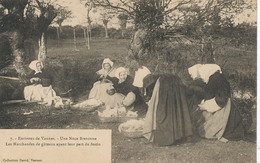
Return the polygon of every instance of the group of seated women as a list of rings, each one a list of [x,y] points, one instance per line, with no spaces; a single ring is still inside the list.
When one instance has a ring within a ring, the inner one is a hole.
[[[120,67],[116,69],[113,68],[113,63],[109,58],[105,58],[102,64],[102,69],[97,72],[98,75],[100,75],[98,81],[94,83],[93,87],[90,92],[89,96],[89,100],[93,98],[102,102],[107,106],[112,107],[110,108],[119,107],[126,107],[128,111],[129,110],[134,111],[138,111],[138,115],[141,116],[145,115],[147,107],[142,97],[140,89],[136,86],[132,84],[139,81],[134,81],[134,80],[129,74],[128,69],[124,68],[125,67]]]
[[[89,95],[89,99],[95,99],[100,101],[111,108],[124,106],[127,110],[136,111],[140,117],[145,117],[143,135],[151,142],[160,146],[171,145],[183,139],[191,136],[195,133],[204,138],[213,139],[217,139],[223,142],[226,142],[231,139],[240,139],[244,137],[245,128],[242,123],[242,117],[238,109],[234,107],[231,97],[231,92],[229,83],[221,71],[221,68],[215,64],[198,64],[193,66],[188,69],[191,78],[189,84],[185,85],[177,75],[167,74],[157,75],[153,74],[144,66],[138,69],[135,73],[135,78],[130,76],[127,68],[121,67],[115,69],[111,60],[107,57],[102,64],[102,69],[96,72],[99,76],[98,80],[94,83]],[[55,94],[50,85],[43,86],[44,77],[45,78],[41,63],[36,61],[31,68],[35,70],[30,80],[32,85],[26,87],[24,92],[26,100],[45,100],[52,99]]]

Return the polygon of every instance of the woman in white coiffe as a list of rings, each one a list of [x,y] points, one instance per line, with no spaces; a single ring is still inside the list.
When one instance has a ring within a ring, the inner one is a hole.
[[[194,95],[198,97],[196,98],[190,98],[191,111],[194,125],[195,125],[198,132],[201,137],[208,138],[210,139],[215,138],[223,142],[230,140],[240,139],[244,137],[245,130],[242,121],[242,117],[238,109],[232,104],[231,93],[230,85],[226,78],[222,73],[221,69],[218,65],[214,64],[196,64],[188,69],[188,71],[194,81],[198,81],[202,79],[205,85],[202,87],[194,83],[192,87],[193,96]],[[200,95],[201,93],[201,98],[198,98],[199,93]],[[201,89],[200,93],[197,91]]]
[[[29,68],[33,70],[33,72],[28,76],[30,85],[26,86],[24,89],[24,97],[26,101],[32,101],[43,102],[49,105],[50,105],[54,102],[60,101],[60,97],[56,96],[56,92],[52,89],[51,82],[51,78],[48,73],[45,72],[47,71],[44,71],[42,62],[37,60],[33,60],[29,65]]]
[[[102,69],[96,72],[99,76],[98,81],[97,81],[93,84],[93,88],[91,90],[89,95],[89,99],[94,99],[98,100],[102,102],[106,101],[109,95],[107,94],[106,90],[112,86],[112,82],[106,78],[111,77],[115,77],[115,70],[113,67],[113,63],[109,58],[105,58],[103,61],[102,65]]]

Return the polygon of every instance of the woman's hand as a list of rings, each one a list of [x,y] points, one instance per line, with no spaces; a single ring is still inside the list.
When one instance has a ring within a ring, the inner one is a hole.
[[[30,81],[32,83],[36,82],[40,82],[42,80],[39,78],[31,78]]]

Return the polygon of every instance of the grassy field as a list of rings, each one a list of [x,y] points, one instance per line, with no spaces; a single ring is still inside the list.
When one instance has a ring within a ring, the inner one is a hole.
[[[129,139],[121,135],[118,130],[118,123],[99,123],[95,113],[89,113],[84,110],[79,110],[71,108],[57,108],[38,105],[36,104],[16,104],[1,106],[0,113],[0,128],[9,129],[9,128],[18,129],[112,129],[112,162],[122,163],[127,162],[163,163],[172,162],[234,162],[238,163],[251,162],[256,162],[256,143],[248,140],[234,141],[226,143],[222,143],[216,140],[210,140],[202,139],[195,135],[187,142],[167,147],[157,147],[149,143],[143,138],[133,139]],[[77,49],[74,48],[73,40],[63,40],[58,46],[56,40],[48,40],[48,51],[47,64],[46,68],[51,72],[54,78],[54,89],[59,93],[65,92],[71,88],[72,92],[66,96],[73,97],[76,102],[86,99],[94,81],[94,73],[101,68],[102,61],[106,56],[115,61],[116,66],[124,65],[128,47],[129,40],[120,39],[120,40],[96,38],[91,39],[91,48],[89,51],[85,46],[84,40],[78,40]],[[240,72],[248,72],[247,68],[243,69],[241,68],[251,66],[252,71],[256,72],[256,51],[250,52],[237,49],[226,49],[226,55],[222,55],[224,51],[217,57],[224,57],[228,58],[228,63],[224,65],[226,69],[236,70]],[[32,110],[33,113],[29,115],[23,114]],[[250,130],[255,131],[257,126],[252,126]],[[256,118],[253,122],[256,123]]]

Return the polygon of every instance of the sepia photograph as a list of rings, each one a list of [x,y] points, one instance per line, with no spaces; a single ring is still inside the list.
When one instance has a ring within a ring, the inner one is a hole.
[[[201,163],[236,163],[257,162],[257,0],[0,0],[0,162],[75,163],[87,162],[100,163],[184,163],[188,162]]]

